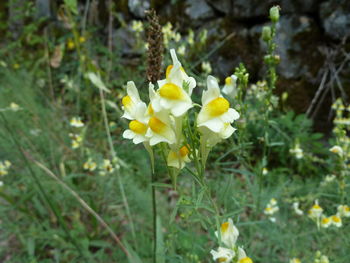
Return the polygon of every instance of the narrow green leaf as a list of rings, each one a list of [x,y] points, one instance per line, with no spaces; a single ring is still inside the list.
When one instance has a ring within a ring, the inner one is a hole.
[[[102,81],[100,77],[101,76],[99,76],[92,72],[88,72],[90,73],[86,73],[86,76],[92,83],[94,85],[98,88],[108,93],[110,93],[110,91],[105,85]]]

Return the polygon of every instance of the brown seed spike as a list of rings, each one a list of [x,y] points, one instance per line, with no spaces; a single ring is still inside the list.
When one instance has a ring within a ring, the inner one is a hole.
[[[147,38],[148,46],[148,55],[147,76],[148,80],[153,83],[160,79],[161,75],[161,69],[163,49],[163,39],[162,28],[160,24],[157,16],[155,10],[151,9],[151,10],[147,11],[147,18],[149,22],[148,35],[148,40]]]

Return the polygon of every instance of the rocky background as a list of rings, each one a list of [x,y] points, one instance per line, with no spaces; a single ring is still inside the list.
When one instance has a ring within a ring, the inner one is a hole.
[[[132,36],[126,32],[120,21],[140,20],[145,21],[145,10],[154,7],[160,16],[162,25],[170,21],[180,33],[187,34],[189,27],[198,32],[204,28],[208,30],[208,52],[216,48],[220,42],[224,44],[207,58],[213,64],[213,74],[222,78],[232,73],[235,67],[241,62],[245,64],[253,81],[260,80],[264,72],[263,59],[265,48],[260,38],[262,27],[268,23],[268,11],[271,6],[278,4],[281,8],[281,16],[278,26],[277,35],[278,53],[281,59],[278,69],[279,76],[277,93],[288,92],[288,103],[297,113],[308,112],[309,116],[317,119],[316,128],[320,130],[324,129],[330,121],[329,109],[332,100],[342,95],[345,100],[350,94],[350,0],[281,0],[277,1],[265,0],[118,0],[87,0],[78,2],[83,13],[85,4],[91,5],[89,19],[100,28],[102,38],[107,36],[109,17],[109,7],[113,4],[115,17],[120,19],[114,19],[113,28],[114,43],[121,44],[117,40],[128,42]],[[55,11],[62,1],[51,0],[35,0],[39,17],[47,17],[49,21],[58,20]],[[21,21],[16,20],[11,23],[14,28],[20,26]],[[23,0],[9,0],[14,5],[20,5]],[[130,51],[125,44],[124,54],[130,58]],[[319,96],[312,101],[317,91]],[[0,5],[0,11],[4,8],[4,4]]]

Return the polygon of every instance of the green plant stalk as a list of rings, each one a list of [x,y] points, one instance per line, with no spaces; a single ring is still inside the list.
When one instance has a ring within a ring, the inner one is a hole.
[[[39,179],[32,169],[29,162],[27,158],[23,152],[21,147],[19,143],[15,137],[14,134],[8,126],[7,121],[4,115],[0,111],[0,115],[3,121],[5,129],[8,131],[12,140],[16,146],[26,164],[30,174],[36,184],[43,199],[49,206],[52,211],[55,215],[58,220],[59,224],[62,225],[63,229],[67,236],[75,247],[80,255],[84,260],[86,262],[88,262],[83,253],[81,248],[78,244],[76,240],[74,239],[70,233],[68,228],[64,221],[63,217],[62,216],[56,208],[54,204],[50,199],[47,194]]]
[[[109,127],[108,122],[108,118],[106,110],[104,94],[103,90],[99,89],[100,93],[101,105],[103,118],[108,141],[112,158],[116,158],[116,154],[114,149]],[[132,219],[130,210],[126,196],[125,191],[120,174],[117,171],[117,178],[124,205],[126,210],[127,216],[130,223],[131,231],[133,239],[134,244],[137,245],[135,230],[133,221]]]
[[[153,229],[153,262],[156,263],[157,261],[157,213],[156,194],[156,187],[154,184],[156,181],[156,174],[153,168],[152,170],[152,174],[151,178],[152,188],[152,211]]]

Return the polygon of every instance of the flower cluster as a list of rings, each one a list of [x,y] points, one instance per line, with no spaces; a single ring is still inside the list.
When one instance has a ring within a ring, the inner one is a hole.
[[[104,159],[101,163],[97,164],[92,158],[89,158],[83,165],[84,170],[91,172],[96,171],[94,170],[99,169],[99,175],[103,176],[113,173],[115,170],[120,168],[120,166],[118,158],[114,158],[112,161],[108,159]]]
[[[149,83],[149,97],[150,101],[148,105],[141,100],[137,89],[133,81],[127,82],[127,96],[123,97],[122,101],[124,113],[122,117],[130,120],[128,129],[123,133],[123,137],[132,140],[134,144],[143,143],[147,149],[158,144],[163,143],[167,145],[166,153],[168,166],[182,169],[186,163],[190,161],[190,154],[199,149],[192,149],[185,137],[183,127],[184,122],[189,120],[188,112],[194,105],[191,98],[193,90],[196,86],[196,80],[192,77],[188,76],[178,59],[174,49],[170,50],[173,64],[168,66],[166,70],[165,79],[157,81],[158,89],[151,83]],[[238,112],[231,108],[229,102],[221,95],[218,81],[212,76],[208,76],[207,81],[207,88],[202,95],[202,106],[197,116],[195,127],[196,130],[191,130],[191,134],[200,134],[200,151],[202,162],[205,163],[210,149],[217,143],[223,139],[230,137],[235,130],[231,125],[239,116]]]
[[[329,216],[326,216],[323,211],[325,210],[318,204],[318,200],[316,200],[313,206],[309,209],[308,214],[309,218],[310,218],[314,221],[315,221],[318,227],[327,228],[331,226],[340,227],[343,225],[342,220],[342,218],[346,217],[350,217],[350,207],[346,205],[339,205],[337,209],[337,213],[333,215]]]
[[[76,149],[80,147],[83,141],[82,131],[78,132],[80,133],[70,133],[69,136],[71,139],[71,147],[74,149]],[[81,121],[80,117],[73,117],[70,121],[70,126],[76,128],[78,129],[76,130],[80,130],[80,128],[84,127],[84,123]]]
[[[269,216],[269,220],[273,222],[276,222],[276,218],[272,216],[279,211],[279,208],[276,199],[272,198],[266,206],[264,210],[264,214],[265,214]]]
[[[227,96],[231,98],[235,98],[237,95],[237,76],[233,74],[232,75],[226,78],[225,80],[225,84],[222,90],[223,93],[227,95]]]
[[[336,112],[336,116],[333,122],[334,123],[334,127],[333,131],[335,135],[336,139],[336,144],[329,150],[338,155],[344,162],[348,164],[348,169],[350,166],[349,162],[350,160],[350,139],[348,135],[350,131],[350,105],[346,107],[341,99],[337,99],[331,108]]]
[[[228,221],[223,223],[220,228],[220,237],[218,231],[215,232],[215,235],[220,239],[225,247],[220,247],[216,250],[210,250],[214,260],[218,260],[218,262],[229,263],[229,262],[240,263],[253,263],[252,259],[248,257],[242,247],[237,246],[236,243],[239,233],[238,229],[233,225],[232,219],[228,219]]]

